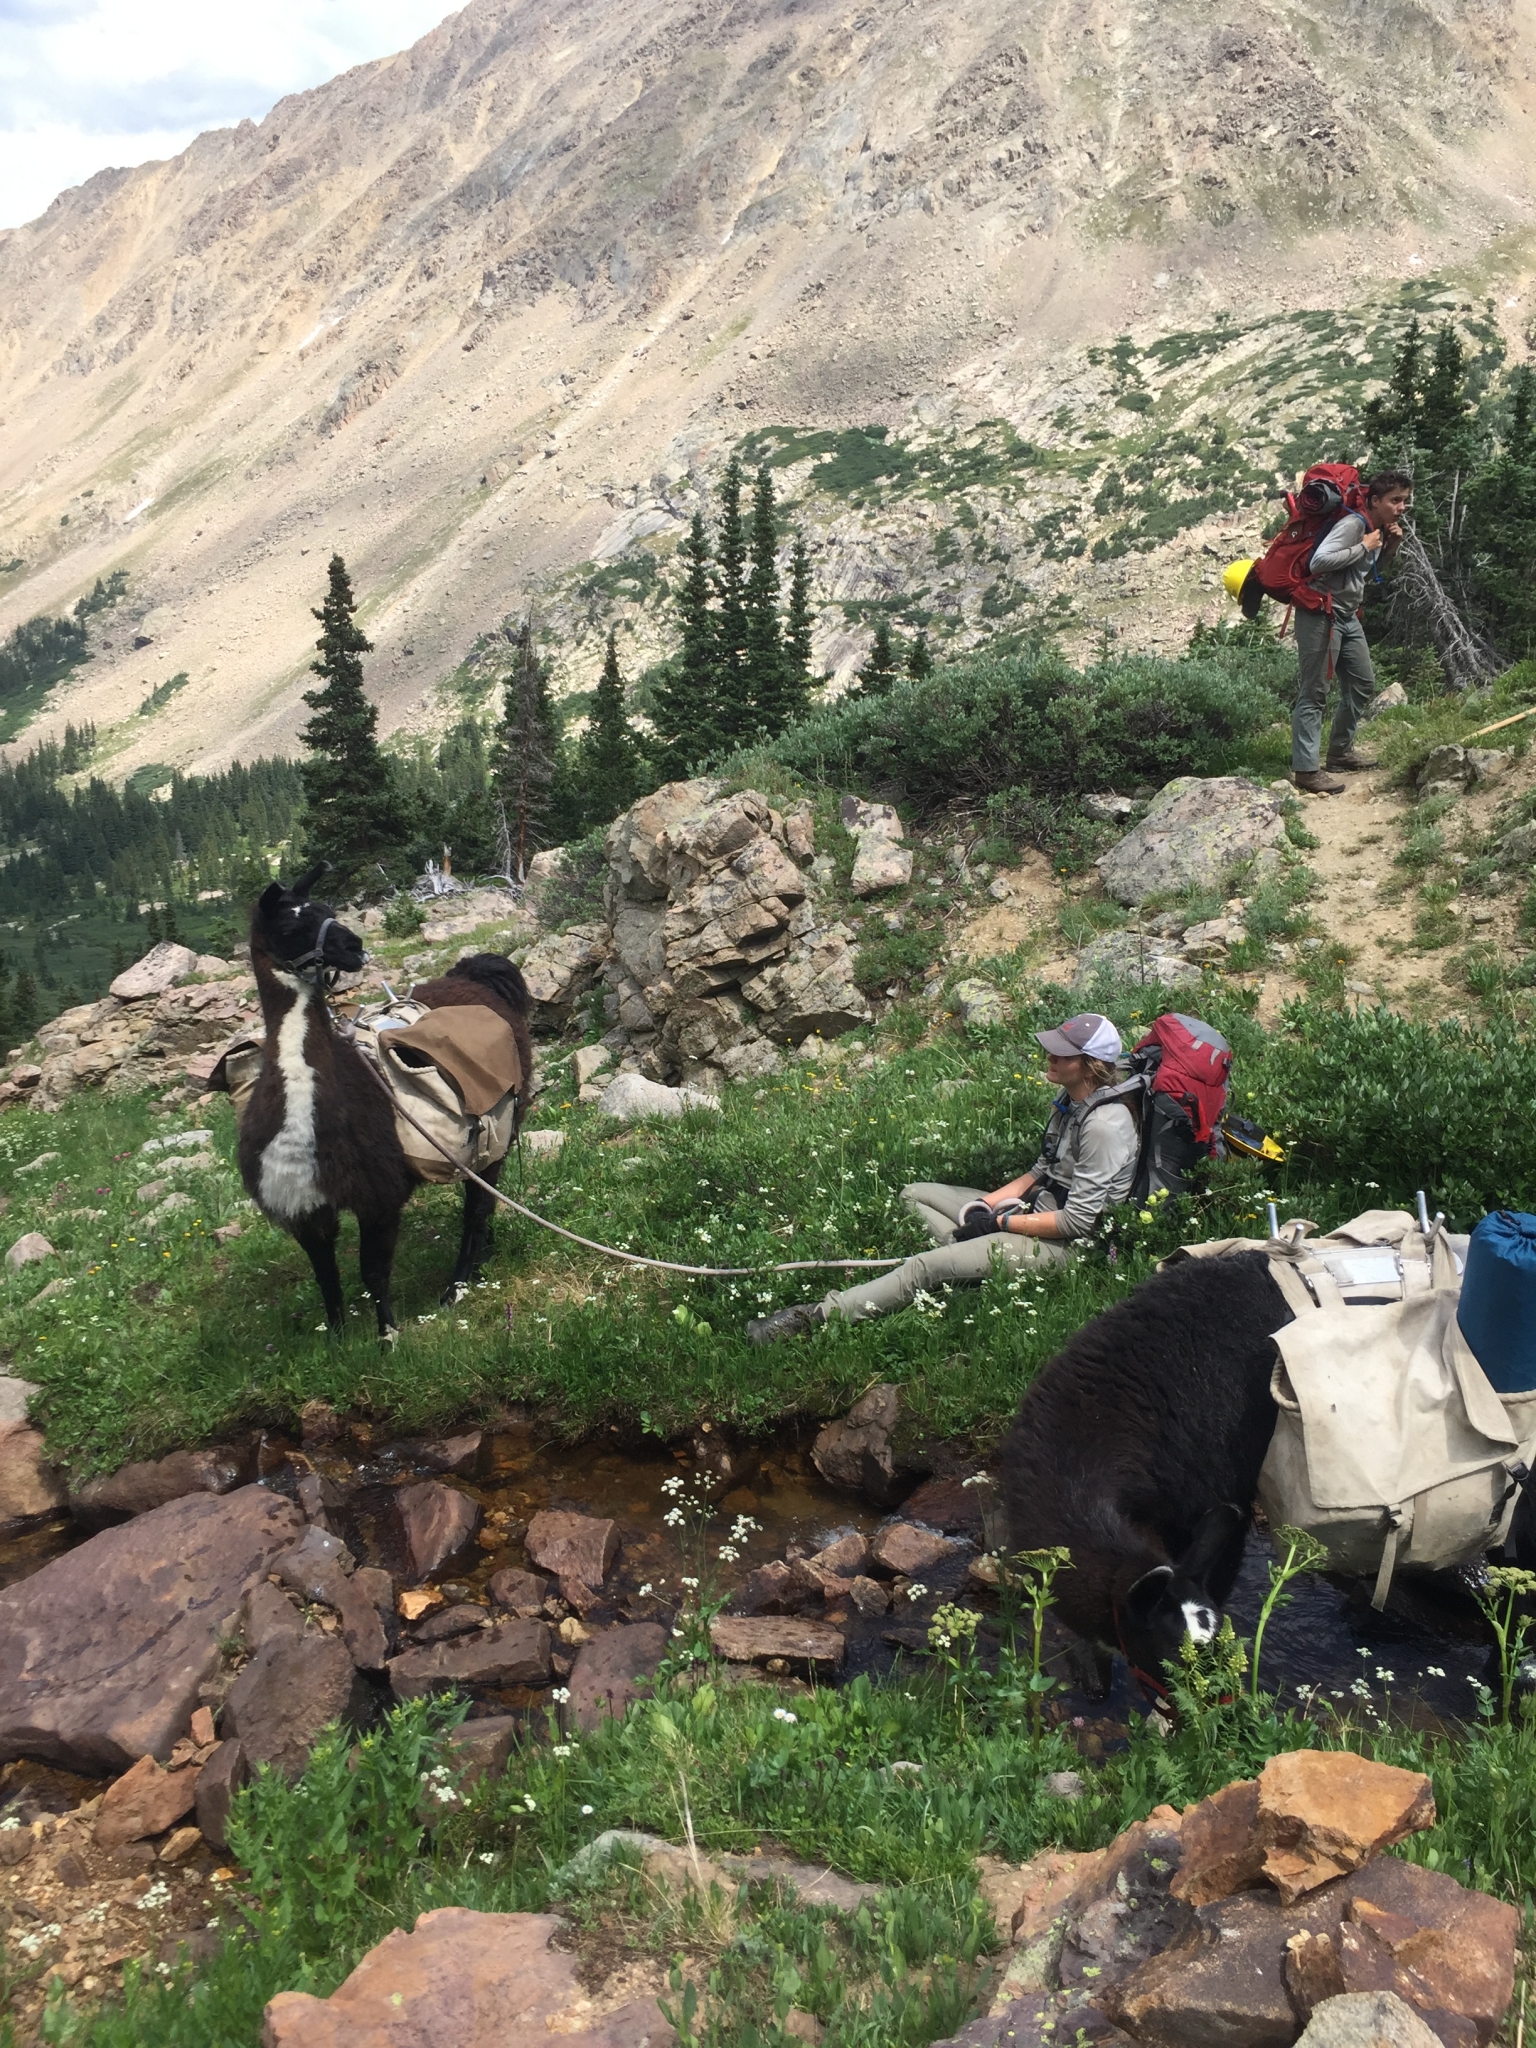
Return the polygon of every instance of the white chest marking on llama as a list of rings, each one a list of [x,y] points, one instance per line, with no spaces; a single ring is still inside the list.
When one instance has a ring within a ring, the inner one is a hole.
[[[260,1206],[272,1216],[298,1218],[324,1205],[325,1199],[318,1185],[315,1125],[315,1073],[304,1057],[304,1041],[308,1019],[308,1005],[301,995],[283,1016],[277,1035],[276,1058],[283,1085],[284,1108],[283,1123],[262,1154]]]
[[[1186,1601],[1182,1609],[1188,1635],[1197,1645],[1213,1641],[1217,1628],[1216,1616],[1211,1608],[1199,1602]]]

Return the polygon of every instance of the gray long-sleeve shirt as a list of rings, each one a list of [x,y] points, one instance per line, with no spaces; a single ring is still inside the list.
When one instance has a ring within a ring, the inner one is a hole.
[[[1063,1240],[1088,1236],[1105,1210],[1129,1197],[1138,1158],[1140,1134],[1134,1113],[1123,1101],[1111,1101],[1079,1116],[1077,1104],[1056,1105],[1046,1127],[1044,1148],[1031,1171],[1037,1180],[1050,1180],[1067,1188],[1067,1198],[1057,1213],[1057,1233]],[[1047,1158],[1054,1138],[1060,1141],[1054,1162]]]
[[[1319,543],[1312,556],[1310,586],[1331,596],[1336,614],[1347,617],[1359,610],[1370,573],[1373,551],[1366,549],[1362,542],[1370,524],[1363,513],[1345,512]]]

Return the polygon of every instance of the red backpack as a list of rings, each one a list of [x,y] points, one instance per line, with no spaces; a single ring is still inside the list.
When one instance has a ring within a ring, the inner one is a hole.
[[[1142,1106],[1140,1154],[1132,1198],[1141,1199],[1161,1187],[1175,1194],[1187,1187],[1189,1172],[1199,1158],[1212,1156],[1226,1106],[1233,1055],[1227,1040],[1204,1020],[1178,1013],[1161,1014],[1130,1055],[1130,1069],[1144,1077],[1145,1094]]]
[[[1317,546],[1345,512],[1366,512],[1366,491],[1358,470],[1350,464],[1324,464],[1309,467],[1298,492],[1286,494],[1288,523],[1251,568],[1240,592],[1239,602],[1246,618],[1255,618],[1266,595],[1289,606],[1332,613],[1332,596],[1313,588],[1310,582],[1312,559]]]

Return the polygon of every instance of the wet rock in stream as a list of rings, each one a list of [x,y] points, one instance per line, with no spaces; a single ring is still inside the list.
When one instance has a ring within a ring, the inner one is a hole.
[[[410,1649],[390,1661],[388,1671],[394,1697],[401,1700],[440,1690],[460,1688],[504,1688],[547,1683],[551,1668],[551,1631],[541,1622],[508,1618],[468,1635]]]
[[[343,1641],[322,1634],[278,1635],[271,1637],[237,1675],[225,1701],[221,1728],[228,1735],[238,1737],[250,1766],[269,1764],[293,1781],[302,1773],[317,1735],[332,1721],[354,1726],[368,1718],[373,1702]]]
[[[402,1487],[394,1500],[403,1538],[408,1575],[417,1581],[426,1579],[463,1551],[471,1542],[480,1517],[479,1505],[467,1494],[434,1480]]]

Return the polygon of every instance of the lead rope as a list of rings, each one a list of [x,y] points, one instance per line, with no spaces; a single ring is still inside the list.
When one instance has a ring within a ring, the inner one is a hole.
[[[405,1108],[365,1053],[361,1057],[366,1071],[388,1099],[393,1110],[427,1140],[454,1169],[457,1176],[474,1183],[502,1205],[543,1228],[585,1248],[631,1264],[699,1277],[750,1277],[761,1273],[860,1268],[887,1268],[905,1263],[902,1258],[811,1260],[785,1262],[764,1267],[715,1268],[654,1259],[594,1241],[543,1218],[455,1160],[447,1148]]]

